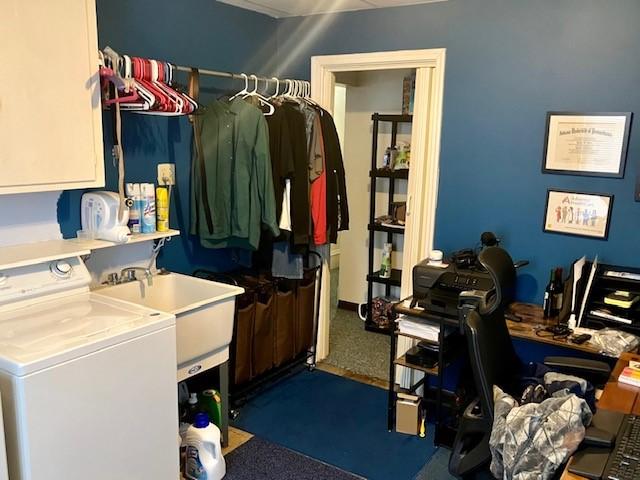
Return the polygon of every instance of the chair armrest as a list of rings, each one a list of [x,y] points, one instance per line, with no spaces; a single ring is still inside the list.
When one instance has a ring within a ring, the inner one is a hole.
[[[605,382],[611,374],[611,368],[607,363],[600,361],[573,357],[551,356],[544,359],[544,364],[549,367],[561,372],[575,375],[581,377],[587,376],[592,378],[596,378]]]

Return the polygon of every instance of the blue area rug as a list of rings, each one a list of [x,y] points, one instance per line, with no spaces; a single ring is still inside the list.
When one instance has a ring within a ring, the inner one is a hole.
[[[386,425],[387,391],[382,389],[319,371],[310,372],[305,371],[279,383],[255,398],[242,408],[240,415],[232,424],[236,427],[339,468],[373,480],[412,480],[429,460],[435,451],[432,428],[427,429],[427,437],[423,438],[388,432]]]

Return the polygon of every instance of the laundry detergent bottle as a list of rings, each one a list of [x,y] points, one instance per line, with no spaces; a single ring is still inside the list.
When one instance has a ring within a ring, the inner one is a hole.
[[[220,439],[220,431],[216,425],[210,423],[207,413],[198,413],[195,417],[194,423],[188,428],[183,438],[182,446],[185,450],[185,463],[184,476],[185,480],[220,480],[226,475],[226,465],[222,453]]]

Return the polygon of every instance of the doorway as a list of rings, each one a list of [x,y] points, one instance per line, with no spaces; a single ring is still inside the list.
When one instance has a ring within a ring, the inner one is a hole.
[[[381,324],[379,309],[368,311],[368,304],[384,305],[385,301],[400,299],[400,289],[392,279],[370,279],[373,273],[380,270],[384,244],[392,245],[391,266],[396,274],[402,270],[404,218],[397,220],[394,232],[370,229],[371,217],[388,222],[392,216],[392,206],[406,206],[408,170],[392,170],[393,165],[383,166],[385,157],[388,161],[391,148],[404,153],[410,152],[411,136],[411,121],[396,122],[382,121],[373,129],[372,115],[376,114],[391,118],[400,118],[403,114],[410,114],[415,80],[415,69],[395,69],[358,72],[340,72],[335,75],[334,109],[333,114],[343,153],[350,214],[350,229],[339,234],[339,243],[331,247],[331,306],[329,354],[323,363],[366,377],[385,380],[389,373],[389,346],[388,327]],[[381,171],[386,175],[373,179],[372,174]]]
[[[411,132],[411,165],[407,187],[406,223],[402,259],[403,266],[400,293],[401,299],[411,294],[411,267],[427,255],[433,244],[438,181],[445,62],[446,49],[419,50],[324,56],[312,57],[312,98],[329,111],[334,113],[336,74],[343,72],[358,72],[405,69],[415,69],[416,73],[413,121]],[[330,351],[331,297],[331,250],[327,247],[320,247],[319,251],[324,259],[324,272],[319,315],[318,338],[316,349],[318,361],[326,358]],[[341,243],[340,256],[344,264],[344,255]],[[399,345],[400,353],[404,345]]]

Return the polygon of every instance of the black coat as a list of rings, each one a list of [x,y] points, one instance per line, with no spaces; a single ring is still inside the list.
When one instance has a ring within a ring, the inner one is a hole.
[[[291,205],[292,241],[293,246],[309,246],[311,228],[309,175],[306,132],[304,116],[295,105],[285,102],[282,106],[287,124],[293,159],[294,174],[291,180]]]
[[[337,243],[337,231],[349,230],[349,216],[343,159],[338,135],[333,118],[327,111],[320,109],[320,118],[325,152],[327,192],[327,218],[328,236],[330,243]]]

